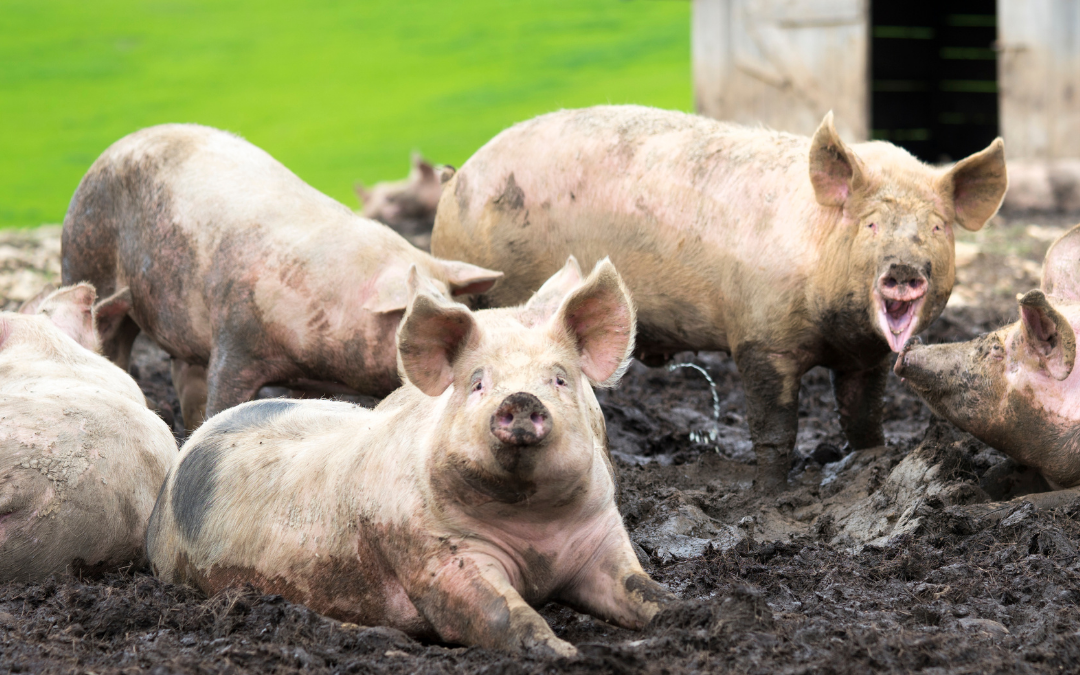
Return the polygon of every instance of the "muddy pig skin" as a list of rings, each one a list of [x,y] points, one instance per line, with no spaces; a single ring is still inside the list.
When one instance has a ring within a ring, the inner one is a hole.
[[[136,334],[145,330],[173,359],[173,373],[187,429],[195,429],[204,417],[253,398],[263,385],[274,384],[323,392],[384,396],[398,386],[393,337],[405,309],[407,272],[412,265],[441,289],[456,295],[489,289],[501,274],[462,263],[438,260],[417,249],[384,225],[359,217],[344,206],[313,189],[263,151],[231,133],[193,125],[165,125],[141,130],[114,143],[92,166],[76,190],[64,222],[62,237],[62,275],[65,285],[84,280],[94,284],[102,298],[96,310],[104,354],[125,370]]]
[[[895,370],[932,409],[962,429],[1026,465],[1037,468],[1052,487],[1063,488],[1080,486],[1080,369],[1074,368],[1076,353],[1076,331],[1080,329],[1080,225],[1069,231],[1049,249],[1044,264],[1041,290],[1028,291],[1019,301],[1020,321],[968,342],[926,346],[912,339],[896,361]]]
[[[532,608],[551,599],[625,627],[642,628],[671,595],[642,571],[618,512],[604,420],[591,386],[613,386],[631,357],[635,310],[611,262],[602,261],[585,281],[572,260],[523,307],[474,312],[450,300],[429,282],[419,278],[397,338],[405,384],[373,410],[333,401],[262,400],[245,404],[212,418],[189,439],[172,468],[149,524],[147,547],[154,570],[162,579],[196,585],[208,593],[247,582],[336,618],[364,625],[389,625],[415,636],[513,651],[536,649],[575,653]]]
[[[146,562],[143,545],[147,522],[168,468],[177,454],[171,431],[145,404],[144,396],[132,378],[102,356],[81,345],[94,344],[92,309],[95,293],[87,283],[57,290],[26,313],[0,312],[0,582],[41,580],[57,573],[94,574],[129,565],[140,566]]]
[[[412,168],[408,177],[400,181],[377,183],[369,189],[359,183],[354,187],[357,195],[363,203],[363,216],[397,228],[408,227],[420,231],[431,231],[443,184],[454,175],[454,167],[444,166],[436,167],[419,155],[415,153],[412,158]]]
[[[846,146],[836,134],[830,113],[812,138],[730,124],[686,114],[634,106],[606,106],[548,114],[507,129],[479,150],[444,187],[432,239],[433,253],[504,270],[508,277],[477,301],[484,307],[520,303],[571,253],[585,266],[609,255],[629,286],[638,309],[640,358],[653,365],[680,350],[721,350],[732,354],[742,375],[761,484],[778,488],[788,472],[796,431],[800,376],[816,364],[831,368],[842,428],[853,449],[882,445],[882,399],[890,351],[899,351],[909,336],[926,328],[944,307],[954,282],[954,226],[977,231],[998,209],[1007,185],[1002,140],[944,170],[925,165],[898,147],[879,141]]]

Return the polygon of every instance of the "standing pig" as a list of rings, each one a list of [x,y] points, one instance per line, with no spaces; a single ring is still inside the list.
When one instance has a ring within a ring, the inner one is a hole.
[[[143,545],[149,515],[177,448],[166,424],[147,408],[141,390],[129,376],[106,359],[83,346],[95,344],[92,315],[93,287],[82,284],[58,290],[39,301],[39,314],[0,313],[0,561],[0,582],[40,580],[54,574],[99,572],[145,561]]]
[[[327,392],[384,396],[399,385],[393,340],[407,300],[406,277],[411,265],[452,296],[488,290],[502,274],[462,263],[438,260],[415,248],[387,227],[363,218],[309,186],[263,151],[229,133],[193,125],[165,125],[141,130],[114,143],[92,166],[77,188],[64,221],[62,237],[62,275],[65,285],[87,279],[105,296],[96,309],[104,354],[125,369],[136,334],[145,330],[173,359],[173,376],[186,426],[192,430],[207,416],[253,398],[262,386],[272,384]]]
[[[525,307],[474,312],[447,299],[429,280],[413,276],[409,306],[398,333],[399,360],[406,383],[372,411],[341,402],[276,400],[254,401],[211,419],[189,439],[173,467],[151,518],[146,547],[156,574],[169,581],[195,584],[208,593],[249,581],[264,592],[277,593],[333,617],[366,625],[389,625],[416,636],[514,651],[545,647],[563,655],[574,652],[531,607],[552,599],[622,626],[642,628],[670,595],[642,571],[617,509],[603,417],[591,386],[612,386],[624,370],[633,348],[634,308],[612,263],[603,260],[583,283],[575,261],[570,261]]]
[[[385,223],[403,234],[416,235],[430,233],[434,220],[443,185],[454,173],[453,167],[445,166],[435,167],[418,154],[413,154],[412,159],[412,168],[408,177],[401,181],[377,183],[370,189],[359,183],[354,188],[363,205],[362,216]]]
[[[1076,332],[1080,327],[1080,225],[1069,231],[1049,249],[1044,265],[1042,290],[1031,290],[1019,300],[1020,321],[968,342],[925,346],[912,339],[897,360],[894,369],[935,412],[1019,462],[1038,469],[1053,488],[1080,486],[1080,369],[1075,369]]]
[[[679,350],[721,350],[732,354],[742,375],[760,482],[771,489],[783,486],[796,436],[800,377],[814,365],[830,367],[842,428],[853,449],[883,444],[881,420],[889,351],[899,351],[909,336],[927,327],[943,308],[954,284],[954,225],[977,231],[998,209],[1007,185],[1002,140],[946,170],[929,167],[890,143],[871,142],[848,146],[837,136],[830,112],[812,138],[727,124],[692,115],[633,106],[606,106],[552,113],[512,127],[481,148],[446,186],[439,206],[431,247],[435,253],[505,270],[507,278],[478,301],[490,307],[521,302],[570,253],[586,265],[608,255],[626,280],[638,309],[640,357],[652,364]]]

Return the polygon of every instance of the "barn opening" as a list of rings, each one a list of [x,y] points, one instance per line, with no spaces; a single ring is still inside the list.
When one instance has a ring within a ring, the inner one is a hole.
[[[997,52],[993,49],[997,32],[995,0],[871,0],[871,138],[894,142],[926,162],[954,161],[986,147],[999,133]]]

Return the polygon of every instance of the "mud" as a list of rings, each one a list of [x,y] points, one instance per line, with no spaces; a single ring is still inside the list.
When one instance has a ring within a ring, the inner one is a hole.
[[[96,579],[58,578],[44,583],[0,585],[0,672],[148,672],[570,673],[811,672],[1057,672],[1070,669],[1080,655],[1080,495],[1048,493],[1040,477],[937,418],[891,374],[885,416],[886,446],[852,453],[844,447],[827,372],[817,368],[804,378],[800,396],[798,447],[785,493],[766,497],[752,489],[753,463],[740,378],[730,358],[714,354],[681,354],[676,361],[697,367],[651,368],[635,363],[618,389],[598,394],[609,425],[625,521],[649,573],[681,598],[642,632],[622,630],[555,604],[541,610],[558,635],[578,646],[579,657],[555,660],[415,641],[393,630],[343,624],[276,597],[241,588],[206,598],[195,590],[159,582],[144,571],[132,570]],[[1016,319],[1016,295],[1037,286],[1041,258],[1052,239],[1080,217],[1040,216],[1038,221],[998,218],[981,233],[959,235],[957,286],[952,301],[928,335],[930,341],[963,340]],[[9,309],[58,276],[56,230],[39,230],[0,238],[0,293]],[[180,435],[183,430],[165,356],[149,342],[138,341],[131,368],[152,403]]]

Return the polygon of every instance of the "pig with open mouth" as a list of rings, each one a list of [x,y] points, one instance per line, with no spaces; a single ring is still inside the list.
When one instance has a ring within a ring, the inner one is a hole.
[[[1041,290],[1028,291],[1019,301],[1020,317],[1016,323],[964,343],[924,345],[917,338],[909,341],[895,362],[894,371],[940,415],[1023,464],[1037,468],[1053,488],[1080,486],[1080,371],[1074,368],[1076,352],[1076,332],[1080,327],[1080,225],[1059,239],[1046,254]]]
[[[734,356],[746,390],[747,414],[762,484],[775,489],[784,483],[797,433],[799,378],[814,365],[831,368],[842,428],[853,449],[882,445],[883,392],[892,353],[939,316],[954,283],[954,227],[978,231],[999,208],[1007,183],[1002,140],[948,168],[930,167],[888,142],[848,144],[840,139],[828,114],[812,138],[724,123],[693,115],[634,106],[603,106],[548,114],[507,129],[475,153],[444,187],[432,239],[433,253],[505,271],[504,281],[477,297],[482,306],[505,306],[523,301],[572,253],[586,266],[608,255],[628,283],[639,311],[639,358],[653,365],[682,350],[726,351]]]

